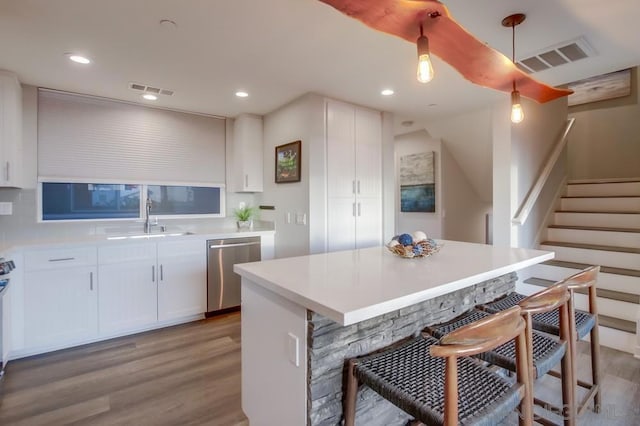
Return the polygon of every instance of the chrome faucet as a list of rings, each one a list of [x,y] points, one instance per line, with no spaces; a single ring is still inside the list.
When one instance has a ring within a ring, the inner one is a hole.
[[[150,198],[147,198],[146,202],[145,213],[144,233],[148,233],[147,234],[151,233],[151,230],[153,226],[160,226],[161,231],[164,232],[166,231],[166,227],[163,225],[159,225],[158,221],[156,216],[155,220],[156,221],[152,223],[150,220],[150,215],[152,206],[152,202]]]
[[[149,196],[146,200],[145,217],[144,229],[144,233],[150,233],[151,231],[152,224],[150,222],[150,215],[152,204],[152,202]]]

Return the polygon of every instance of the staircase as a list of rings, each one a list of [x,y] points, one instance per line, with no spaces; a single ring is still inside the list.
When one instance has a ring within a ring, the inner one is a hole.
[[[573,274],[589,265],[601,265],[601,271],[597,287],[601,345],[640,355],[640,178],[587,181],[571,181],[567,184],[566,193],[559,201],[559,209],[553,214],[552,223],[546,230],[546,239],[540,243],[540,249],[555,251],[555,259],[529,268],[520,276],[519,291],[529,294],[539,290]],[[576,306],[581,309],[587,309],[587,293],[576,295]]]

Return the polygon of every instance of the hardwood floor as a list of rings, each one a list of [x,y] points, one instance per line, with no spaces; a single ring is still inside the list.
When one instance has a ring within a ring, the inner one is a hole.
[[[248,425],[240,405],[240,317],[238,312],[215,318],[29,358],[10,362],[7,368],[0,411],[0,425],[61,425],[65,424],[96,425]]]
[[[199,425],[248,426],[248,422],[241,409],[240,392],[240,313],[233,313],[206,320],[10,362],[7,369],[0,406],[0,425],[154,425]],[[578,420],[578,425],[640,425],[640,361],[627,354],[602,347],[603,409],[599,415],[589,411]],[[558,379],[546,377],[536,383],[536,389],[546,400],[560,400],[560,385]],[[581,343],[579,357],[579,375],[586,380],[589,376],[589,358],[586,344]],[[504,424],[517,423],[517,416]]]

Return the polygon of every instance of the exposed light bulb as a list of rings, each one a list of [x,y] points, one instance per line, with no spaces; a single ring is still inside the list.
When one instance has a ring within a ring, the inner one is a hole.
[[[511,119],[512,123],[518,123],[522,122],[524,118],[524,113],[520,101],[520,96],[519,91],[515,90],[511,93],[512,108],[511,113]]]
[[[422,34],[417,41],[418,58],[417,75],[417,79],[419,82],[426,83],[431,81],[434,76],[434,72],[432,64],[430,58],[428,38]]]
[[[158,99],[157,96],[149,93],[145,93],[147,94],[142,95],[143,98],[147,100],[151,100],[153,101]]]

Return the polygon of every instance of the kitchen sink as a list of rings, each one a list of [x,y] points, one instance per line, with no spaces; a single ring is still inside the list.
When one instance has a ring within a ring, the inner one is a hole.
[[[191,235],[195,234],[192,232],[166,232],[162,233],[154,233],[146,234],[148,233],[125,235],[111,236],[107,237],[107,240],[115,240],[138,239],[148,239],[170,237],[184,236]]]

